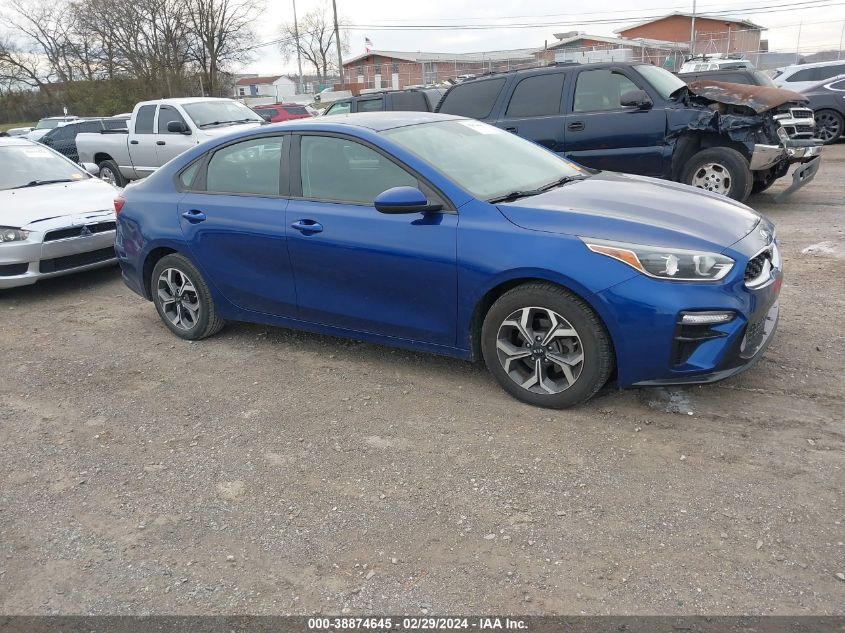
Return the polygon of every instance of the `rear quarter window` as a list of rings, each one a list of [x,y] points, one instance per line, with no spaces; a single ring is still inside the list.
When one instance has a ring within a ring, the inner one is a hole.
[[[505,77],[487,80],[459,84],[448,91],[440,105],[438,112],[479,119],[487,118],[491,113],[497,99],[505,84]]]

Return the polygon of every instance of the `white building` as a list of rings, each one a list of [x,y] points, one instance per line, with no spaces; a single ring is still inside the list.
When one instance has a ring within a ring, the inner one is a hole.
[[[295,96],[297,92],[296,81],[287,76],[280,76],[266,76],[244,77],[237,80],[234,89],[234,97],[246,101],[253,99],[260,99],[266,102],[268,97],[277,102],[282,102],[287,98]]]

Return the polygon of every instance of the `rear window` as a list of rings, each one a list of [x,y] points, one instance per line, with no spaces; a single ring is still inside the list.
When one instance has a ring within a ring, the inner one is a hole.
[[[267,116],[274,117],[277,115],[277,111],[275,109],[261,108],[255,108],[254,111],[261,116]]]
[[[399,111],[429,111],[428,103],[423,93],[415,91],[396,93],[392,95],[392,110]]]
[[[109,119],[103,121],[104,128],[107,130],[123,130],[127,129],[127,119]]]
[[[287,113],[295,115],[307,115],[309,114],[307,110],[304,106],[284,106],[283,108]]]
[[[440,105],[438,111],[443,113],[469,117],[479,119],[483,119],[489,116],[497,99],[505,84],[505,77],[487,80],[458,84],[448,91]]]

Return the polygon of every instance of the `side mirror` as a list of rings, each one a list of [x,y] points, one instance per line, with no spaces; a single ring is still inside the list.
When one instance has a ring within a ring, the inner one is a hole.
[[[190,135],[191,131],[187,124],[181,121],[170,121],[167,125],[167,131],[170,133],[177,133],[186,135]]]
[[[82,168],[92,176],[98,176],[100,172],[100,166],[94,163],[84,162],[81,164]]]
[[[442,209],[442,205],[429,205],[427,198],[420,190],[414,187],[403,186],[391,188],[385,191],[380,194],[375,198],[374,205],[379,212],[387,214],[408,214],[424,212],[436,212]]]
[[[645,110],[651,108],[653,104],[646,92],[640,89],[629,91],[621,95],[620,104],[625,107],[637,107],[638,109]]]

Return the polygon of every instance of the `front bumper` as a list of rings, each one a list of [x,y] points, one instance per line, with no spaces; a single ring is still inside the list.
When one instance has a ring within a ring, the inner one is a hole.
[[[117,263],[114,247],[115,230],[92,234],[86,237],[75,237],[42,243],[41,238],[31,234],[29,240],[0,244],[0,289],[5,289],[34,284],[41,279],[65,275],[106,266]]]

